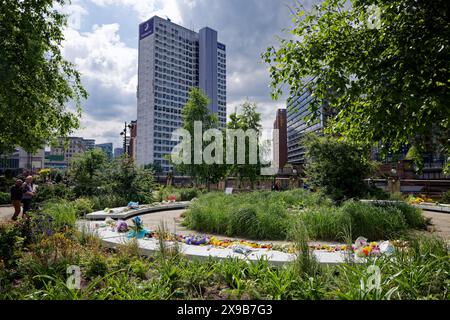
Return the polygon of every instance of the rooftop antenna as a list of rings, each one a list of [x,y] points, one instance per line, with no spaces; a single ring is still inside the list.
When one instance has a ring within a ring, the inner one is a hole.
[[[171,20],[167,15],[166,18],[170,23],[171,21]]]

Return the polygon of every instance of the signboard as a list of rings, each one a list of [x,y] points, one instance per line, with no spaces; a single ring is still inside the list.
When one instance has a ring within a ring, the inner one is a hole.
[[[218,49],[225,51],[226,49],[225,45],[221,43],[218,42],[217,45]]]
[[[226,188],[225,191],[226,196],[227,195],[231,195],[233,191],[233,188]]]
[[[150,35],[153,34],[154,28],[154,22],[153,18],[139,25],[139,34],[140,40],[141,40]]]

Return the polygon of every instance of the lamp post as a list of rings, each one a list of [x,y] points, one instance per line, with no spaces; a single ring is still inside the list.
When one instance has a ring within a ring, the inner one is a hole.
[[[127,148],[127,129],[130,129],[130,131],[132,127],[131,124],[128,124],[128,126],[126,121],[124,127],[124,128],[122,132],[119,134],[123,136],[123,150],[125,155],[128,155]]]

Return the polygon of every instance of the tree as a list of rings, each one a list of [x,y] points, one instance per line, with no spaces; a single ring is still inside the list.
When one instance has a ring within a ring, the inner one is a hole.
[[[75,192],[79,197],[84,195],[88,196],[93,195],[98,193],[98,189],[103,185],[102,175],[107,165],[107,156],[101,149],[91,149],[82,154],[75,155],[71,162],[69,172],[69,176],[74,186]]]
[[[63,58],[60,49],[63,39],[63,29],[66,24],[66,16],[54,9],[56,5],[64,5],[66,1],[62,0],[17,1],[0,0],[0,121],[2,129],[0,131],[0,153],[11,151],[16,146],[20,146],[29,152],[33,152],[40,148],[54,137],[66,136],[79,126],[79,118],[81,114],[81,100],[87,97],[87,93],[82,86],[79,73],[75,70],[74,66]],[[70,101],[74,102],[73,107],[66,106]]]
[[[261,129],[261,114],[256,111],[256,104],[246,100],[241,106],[241,114],[233,113],[230,116],[230,121],[227,125],[227,129],[236,130],[242,129],[243,131],[254,130],[257,134],[256,145],[255,147],[258,158],[256,164],[250,164],[250,153],[251,143],[250,138],[245,138],[245,164],[240,164],[236,163],[231,165],[230,172],[237,175],[241,183],[242,178],[247,178],[250,182],[253,190],[255,180],[260,176],[261,168],[261,162],[259,158],[259,132]],[[234,144],[235,161],[237,158],[237,152],[238,146]]]
[[[349,9],[345,0],[326,0],[308,14],[299,6],[293,9],[295,26],[291,32],[291,39],[282,39],[279,48],[269,47],[263,57],[269,65],[274,99],[278,97],[284,84],[290,85],[290,95],[297,95],[304,87],[306,78],[315,79],[305,86],[316,98],[310,109],[314,111],[325,102],[336,112],[336,117],[327,128],[327,132],[337,133],[349,139],[366,143],[381,142],[384,151],[398,151],[402,145],[424,145],[431,130],[435,132],[442,150],[449,153],[450,141],[450,81],[448,76],[450,69],[450,45],[449,2],[444,0],[426,1],[392,0],[353,0]],[[369,19],[374,13],[375,21]]]
[[[136,164],[133,158],[124,155],[115,159],[107,165],[102,175],[103,189],[110,194],[116,194],[128,201],[137,201],[143,203],[151,203],[153,200],[152,193],[155,187],[154,178],[154,173],[152,169],[144,168],[139,168]]]
[[[371,175],[376,167],[374,162],[368,160],[369,150],[360,144],[342,140],[329,136],[320,137],[315,134],[307,134],[302,142],[306,148],[306,164],[305,168],[306,180],[311,186],[320,190],[325,194],[329,196],[335,201],[341,201],[346,199],[365,196],[369,190],[364,180]]]
[[[211,138],[212,142],[203,141],[203,134],[210,129],[215,129],[220,133],[218,119],[216,114],[210,112],[208,108],[209,100],[207,96],[198,88],[192,88],[189,94],[189,99],[182,112],[183,116],[183,124],[182,128],[190,133],[190,160],[186,163],[175,165],[176,170],[181,173],[189,174],[194,179],[196,183],[201,182],[206,182],[209,191],[211,183],[215,183],[225,176],[226,170],[222,160],[209,164],[204,162],[203,156],[201,163],[195,163],[195,157],[202,153],[208,145],[215,143],[216,136]],[[200,146],[202,150],[197,150],[194,139],[195,127],[195,122],[201,122],[201,131],[202,142]],[[217,147],[212,154],[213,157],[217,155]]]

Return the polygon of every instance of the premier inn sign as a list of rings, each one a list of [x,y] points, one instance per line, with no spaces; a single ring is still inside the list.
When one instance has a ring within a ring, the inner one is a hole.
[[[153,34],[154,28],[154,22],[153,18],[139,25],[139,32],[140,40],[141,40],[150,35]]]

